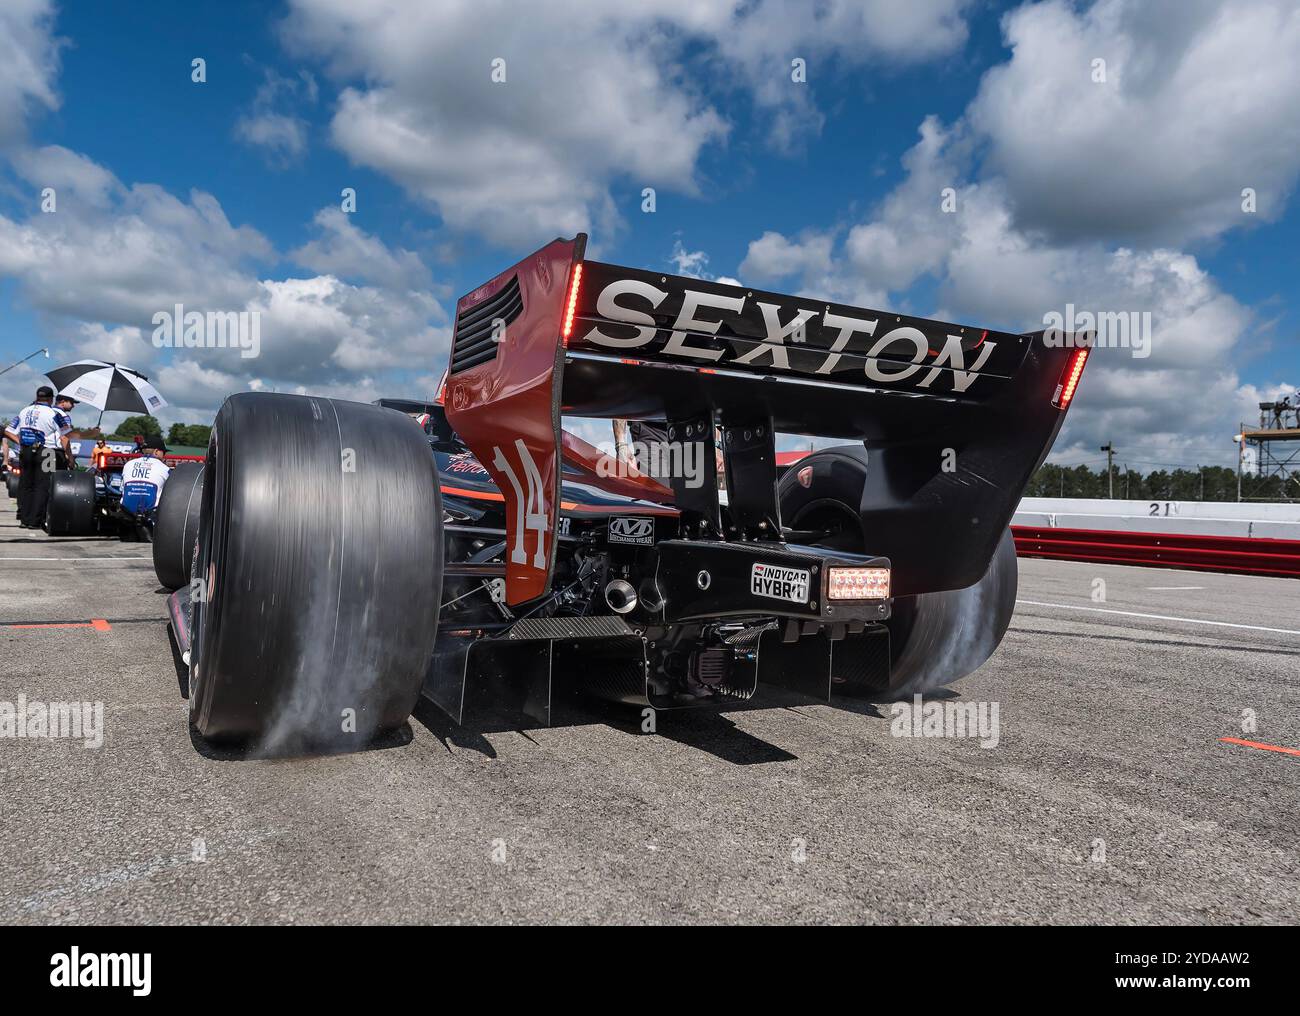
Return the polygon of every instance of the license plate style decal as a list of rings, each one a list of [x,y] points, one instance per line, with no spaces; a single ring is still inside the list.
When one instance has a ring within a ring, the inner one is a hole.
[[[756,563],[752,566],[751,579],[751,592],[756,595],[798,604],[807,604],[809,591],[810,571],[764,563]]]

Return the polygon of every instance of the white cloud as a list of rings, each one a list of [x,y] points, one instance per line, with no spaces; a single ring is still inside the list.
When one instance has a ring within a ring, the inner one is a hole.
[[[728,66],[738,68],[768,122],[768,141],[780,150],[794,150],[801,141],[820,132],[825,119],[814,103],[817,84],[833,76],[839,68],[868,69],[877,73],[890,67],[933,60],[952,54],[964,44],[968,34],[964,16],[971,0],[830,0],[813,4],[805,0],[764,0],[760,2],[715,5],[717,17],[704,28]],[[794,82],[792,59],[805,60],[806,82]]]
[[[388,246],[354,226],[342,213],[326,208],[314,220],[319,235],[291,255],[316,276],[269,278],[259,268],[279,258],[269,241],[254,229],[231,224],[214,196],[195,191],[185,201],[150,183],[126,187],[104,168],[64,148],[20,151],[15,164],[25,177],[58,179],[70,196],[53,215],[36,211],[23,221],[0,216],[0,274],[17,280],[20,299],[37,311],[57,362],[90,356],[147,367],[158,374],[159,388],[171,404],[166,419],[191,419],[213,411],[225,395],[257,383],[286,390],[366,391],[386,385],[418,363],[434,364],[447,351],[449,330],[445,311],[431,292],[437,288],[417,254]],[[188,311],[247,311],[259,314],[260,356],[244,358],[238,349],[157,349],[152,342],[155,313],[172,311],[177,303]]]
[[[429,325],[431,319],[446,319],[434,297],[419,291],[398,294],[370,287],[353,286],[327,275],[304,279],[265,280],[260,283],[261,291],[247,308],[261,313],[261,357],[248,361],[248,369],[272,378],[318,383],[335,381],[351,374],[398,370],[420,362],[431,363],[445,355],[449,347],[449,328]]]
[[[348,214],[330,205],[318,212],[313,220],[323,235],[295,250],[291,256],[295,262],[323,274],[331,274],[371,281],[395,290],[417,289],[426,291],[432,288],[433,282],[427,267],[416,253],[404,249],[390,250],[381,240],[355,227]]]
[[[207,365],[194,358],[185,358],[166,364],[151,377],[151,381],[168,401],[169,405],[160,416],[167,422],[175,421],[201,423],[211,423],[217,407],[231,394],[253,388],[252,380],[245,375],[223,369],[219,366]],[[106,426],[116,421],[106,419]]]
[[[58,207],[68,210],[68,202],[87,204],[95,208],[106,208],[113,198],[120,195],[121,185],[111,173],[87,157],[60,146],[52,145],[39,148],[19,148],[10,154],[10,161],[17,173],[37,190],[54,188],[56,215]]]
[[[667,260],[674,266],[674,273],[683,277],[705,280],[738,287],[743,286],[739,280],[730,276],[716,276],[709,271],[710,256],[704,250],[688,251],[679,236],[674,241],[673,251]]]
[[[249,111],[240,115],[235,124],[235,136],[248,144],[262,148],[271,166],[283,167],[299,161],[307,151],[309,126],[305,117],[286,111],[286,107],[305,103],[314,104],[318,95],[318,86],[313,76],[304,72],[295,79],[267,70]]]
[[[68,345],[68,360],[91,358],[128,365],[138,370],[150,369],[158,360],[160,350],[151,343],[149,334],[139,328],[132,326],[105,327],[101,322],[83,322],[76,325]]]
[[[242,391],[266,391],[368,402],[383,397],[428,398],[432,393],[416,379],[406,382],[397,382],[365,374],[329,382],[293,383],[255,377],[186,359],[165,366],[154,380],[159,390],[165,393],[171,404],[165,414],[168,421],[211,423],[215,410],[227,396]]]
[[[853,226],[846,238],[847,271],[863,286],[885,291],[903,289],[942,260],[954,241],[957,230],[954,213],[944,209],[958,207],[959,198],[955,193],[961,159],[966,147],[962,138],[945,130],[935,117],[927,117],[920,126],[918,143],[903,156],[902,162],[906,175],[902,183],[885,199],[873,220]]]
[[[40,385],[49,385],[49,379],[45,377],[42,372],[54,365],[56,361],[38,357],[5,373],[0,376],[0,422],[7,424],[16,413],[33,401],[35,391]]]
[[[1255,221],[1242,210],[1242,189],[1256,189],[1259,219],[1278,217],[1300,171],[1300,7],[1292,0],[1197,0],[1170,8],[1137,0],[1102,0],[1081,11],[1060,0],[1018,8],[1004,18],[1003,31],[1013,53],[1009,61],[987,72],[967,117],[989,148],[989,167],[1004,179],[1018,226],[1062,239],[1099,237],[1178,245]],[[1105,83],[1093,82],[1092,61],[1105,60]]]
[[[53,214],[36,213],[20,222],[0,216],[0,274],[18,277],[25,297],[40,311],[86,320],[146,326],[155,312],[179,302],[202,308],[240,307],[254,295],[257,281],[241,267],[244,261],[269,258],[273,251],[268,241],[253,228],[231,226],[215,197],[195,190],[185,202],[154,184],[139,184],[119,190],[120,198],[111,208],[64,208]]]
[[[1018,331],[1042,329],[1046,313],[1067,309],[1151,314],[1151,355],[1136,359],[1125,349],[1101,349],[1091,361],[1054,457],[1074,459],[1111,439],[1135,458],[1224,462],[1234,455],[1228,439],[1257,394],[1237,373],[1249,350],[1267,337],[1267,325],[1220,287],[1191,253],[1157,238],[1205,239],[1241,223],[1239,188],[1251,182],[1276,216],[1300,164],[1296,100],[1286,98],[1298,73],[1292,32],[1300,31],[1300,8],[1258,0],[1188,4],[1185,18],[1162,20],[1136,1],[1102,0],[1081,14],[1058,1],[1021,8],[1003,20],[1013,51],[1010,61],[987,72],[968,113],[950,128],[929,117],[920,127],[918,143],[904,156],[905,179],[865,219],[849,229],[808,230],[794,239],[769,231],[752,241],[741,271],[757,280],[790,280],[809,294],[901,310],[897,296],[925,278],[938,284],[938,303],[929,316]],[[1091,57],[1107,56],[1111,85],[1091,84]],[[944,188],[951,188],[952,213],[943,212]],[[1220,80],[1225,93],[1217,99],[1206,91]]]
[[[1007,320],[1018,330],[1039,330],[1048,311],[1065,312],[1067,303],[1092,312],[1150,313],[1150,355],[1141,359],[1125,348],[1099,348],[1090,359],[1080,391],[1053,457],[1074,460],[1110,440],[1132,457],[1163,461],[1226,461],[1232,454],[1227,440],[1238,425],[1235,417],[1242,387],[1237,367],[1258,324],[1250,310],[1222,290],[1191,255],[1166,249],[1140,251],[1089,244],[1081,247],[1035,248],[1018,234],[990,228],[969,230],[947,263],[942,296],[948,304],[935,315],[983,325]],[[1004,208],[999,220],[1005,225],[1010,220]]]
[[[840,231],[832,229],[821,231],[809,229],[792,239],[778,232],[767,231],[748,245],[746,256],[739,267],[740,274],[751,282],[817,299],[829,299],[863,307],[879,307],[887,301],[886,292],[866,278],[851,271],[844,253],[836,247]]]
[[[758,282],[771,282],[792,276],[805,276],[825,272],[829,267],[834,238],[832,233],[813,233],[792,241],[776,231],[768,231],[749,244],[746,256],[740,266],[740,272]]]
[[[247,143],[265,148],[274,161],[286,163],[296,161],[305,153],[307,146],[307,122],[301,118],[273,112],[263,112],[241,116],[236,122],[236,136]]]
[[[381,171],[431,206],[456,230],[477,232],[503,244],[528,244],[593,227],[609,230],[619,221],[610,188],[619,179],[694,195],[700,188],[698,164],[702,151],[726,143],[730,126],[700,92],[705,81],[744,89],[762,108],[775,143],[788,144],[804,124],[815,129],[819,120],[809,95],[817,75],[829,76],[831,63],[909,62],[950,52],[965,40],[964,0],[916,0],[904,6],[880,0],[828,0],[812,6],[787,0],[663,0],[653,5],[611,4],[587,0],[529,5],[526,14],[507,0],[390,1],[372,6],[344,0],[294,0],[281,36],[292,53],[319,58],[343,86],[331,128],[334,143],[356,163]],[[810,61],[810,84],[792,82],[790,61],[795,55]],[[505,60],[505,82],[492,81],[493,60]]]
[[[52,34],[54,12],[51,0],[5,0],[0,6],[0,148],[21,140],[26,136],[27,118],[36,109],[58,109],[59,101],[54,85],[59,63],[59,43]]]
[[[675,240],[673,250],[669,257],[669,261],[674,265],[675,273],[685,277],[701,279],[706,278],[709,256],[705,251],[687,251],[680,238]]]

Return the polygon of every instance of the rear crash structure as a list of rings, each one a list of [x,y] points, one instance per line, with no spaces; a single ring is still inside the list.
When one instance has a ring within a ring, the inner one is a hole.
[[[562,687],[645,710],[749,700],[767,683],[819,698],[904,695],[961,678],[993,654],[1006,628],[1015,599],[1015,558],[1008,525],[1022,489],[1055,440],[1088,354],[1088,340],[1056,342],[645,272],[584,260],[585,236],[554,241],[459,300],[448,372],[437,402],[391,408],[266,393],[233,395],[218,414],[203,475],[184,485],[201,492],[194,538],[169,541],[172,627],[190,676],[192,722],[202,737],[253,739],[274,752],[344,751],[404,722],[422,695],[461,723],[477,705],[522,712],[545,724]],[[658,463],[703,463],[705,468],[650,471],[624,450],[603,452],[563,430],[564,416],[610,418]],[[843,440],[778,471],[775,450],[781,432]],[[160,534],[169,513],[170,483],[158,516]]]

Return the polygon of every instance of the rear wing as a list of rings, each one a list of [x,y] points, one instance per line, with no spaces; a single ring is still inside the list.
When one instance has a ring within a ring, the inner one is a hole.
[[[728,512],[719,508],[715,476],[694,487],[674,478],[673,490],[688,527],[707,537],[770,539],[781,530],[776,494],[775,431],[862,441],[870,454],[869,477],[861,508],[872,551],[891,557],[898,594],[967,587],[982,577],[1028,479],[1047,454],[1074,394],[1090,346],[1087,338],[1004,333],[584,260],[586,235],[557,240],[463,297],[457,308],[445,398],[447,419],[495,479],[505,498],[507,521],[507,601],[514,604],[542,595],[549,589],[556,545],[562,414],[664,422],[671,440],[699,442],[711,463],[718,434],[726,469]]]

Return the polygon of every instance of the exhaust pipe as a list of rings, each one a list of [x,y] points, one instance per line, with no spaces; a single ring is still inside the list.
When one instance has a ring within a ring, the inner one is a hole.
[[[607,604],[616,614],[626,614],[635,609],[638,603],[638,598],[635,588],[629,583],[621,579],[615,579],[607,584],[604,593]]]

